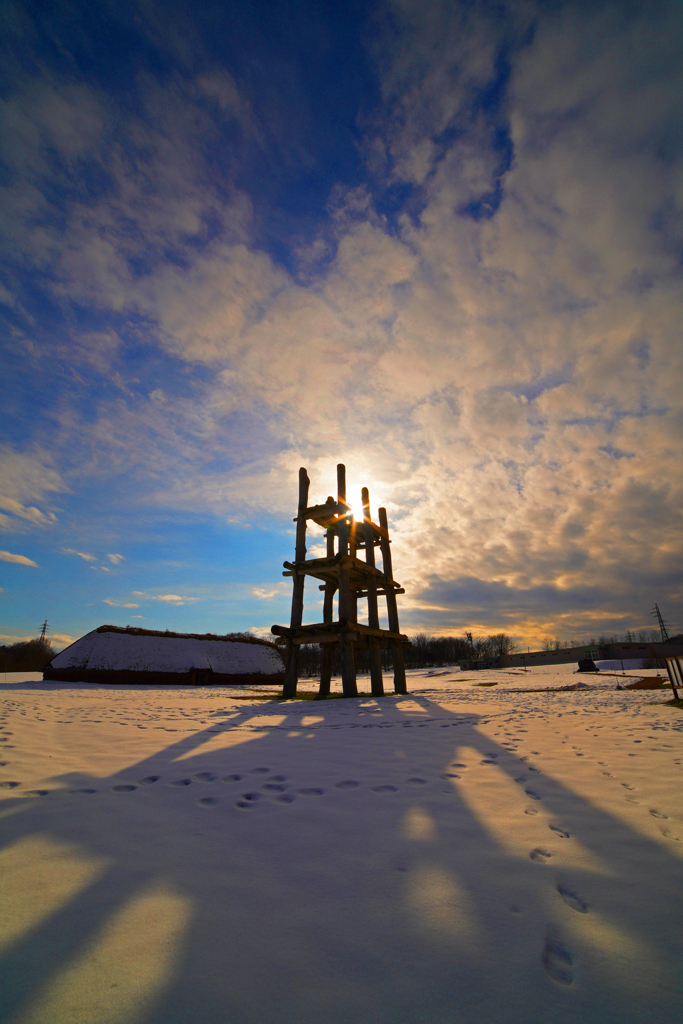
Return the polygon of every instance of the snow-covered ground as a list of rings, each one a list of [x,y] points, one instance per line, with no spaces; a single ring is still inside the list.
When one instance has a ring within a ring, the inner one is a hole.
[[[671,691],[617,691],[615,676],[573,675],[573,665],[519,672],[409,674],[409,696],[287,703],[258,699],[260,691],[172,687],[105,687],[41,682],[35,674],[0,677],[2,747],[0,881],[0,1020],[20,1024],[365,1024],[570,1024],[678,1022],[683,1001],[683,790],[683,711],[665,704]],[[544,693],[540,688],[579,681],[596,688]]]

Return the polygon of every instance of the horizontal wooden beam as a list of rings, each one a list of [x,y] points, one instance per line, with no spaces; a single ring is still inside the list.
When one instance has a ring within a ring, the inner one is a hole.
[[[353,622],[342,617],[338,622],[328,623],[315,623],[292,627],[273,625],[270,630],[274,635],[286,637],[295,643],[308,642],[318,642],[316,636],[329,634],[338,637],[341,633],[346,634],[352,632],[383,639],[404,641],[408,642],[408,635],[381,629],[375,629],[364,624]],[[298,639],[304,635],[311,638],[305,641]]]

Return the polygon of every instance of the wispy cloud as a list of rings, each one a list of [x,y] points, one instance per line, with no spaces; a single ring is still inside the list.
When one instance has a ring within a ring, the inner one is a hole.
[[[112,553],[113,554],[107,554],[107,559],[113,564],[118,566],[119,562],[124,560],[124,556],[120,554],[116,554]]]
[[[147,600],[152,600],[175,605],[181,605],[199,600],[199,598],[191,597],[183,595],[171,594],[167,594],[155,595],[138,591],[133,591],[133,596],[138,596]]]
[[[103,599],[103,603],[113,607],[132,608],[136,608],[140,605],[136,603],[128,603],[112,599],[106,598],[108,599]]]
[[[96,556],[91,554],[78,551],[74,549],[65,548],[61,550],[65,554],[75,555],[88,562],[96,561]]]
[[[25,556],[7,551],[0,550],[0,560],[15,564],[36,567],[38,567],[37,563],[31,559]]]

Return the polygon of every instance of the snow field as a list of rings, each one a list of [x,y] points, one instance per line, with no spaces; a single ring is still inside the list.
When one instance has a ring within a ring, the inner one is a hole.
[[[219,688],[93,687],[13,680],[1,685],[0,880],[6,903],[0,922],[0,1020],[32,1024],[49,1021],[237,1024],[394,1022],[674,1022],[680,1014],[683,825],[681,711],[663,704],[667,693],[615,691],[607,686],[588,692],[510,694],[507,684],[483,689],[421,672],[410,677],[411,695],[401,698],[282,702],[236,700]]]

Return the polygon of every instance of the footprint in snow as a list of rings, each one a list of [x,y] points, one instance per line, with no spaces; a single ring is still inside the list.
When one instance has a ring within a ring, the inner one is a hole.
[[[218,804],[218,800],[213,797],[207,797],[201,799],[197,801],[198,805],[202,807],[209,808],[216,806]]]
[[[539,812],[535,809],[532,808],[526,809],[524,813],[527,815],[537,815],[538,813]]]
[[[660,819],[668,819],[668,815],[655,809],[650,809],[649,813],[654,817]]]
[[[622,787],[628,789],[626,790],[635,791],[636,787],[632,786],[631,785],[626,783],[621,783]]]
[[[530,859],[538,863],[545,863],[552,857],[552,853],[542,848],[534,848],[529,855]]]
[[[542,961],[544,967],[549,976],[555,981],[561,984],[568,985],[572,983],[573,979],[573,975],[571,970],[572,964],[572,956],[563,946],[554,941],[548,941],[543,952]]]
[[[602,772],[602,775],[606,777],[612,778],[614,777],[611,773],[604,771],[606,772]]]
[[[542,798],[534,791],[526,788],[525,793],[526,795],[535,800],[539,800]]]
[[[569,838],[570,834],[565,830],[558,826],[550,823],[550,829],[554,831],[557,835],[563,838]]]
[[[111,787],[113,792],[130,792],[136,790],[137,786],[130,784],[122,784]]]
[[[192,780],[188,778],[184,778],[182,779],[178,779],[168,784],[175,787],[184,787],[188,786],[192,784]]]
[[[153,776],[148,776],[138,782],[139,785],[150,785],[155,783],[160,780],[161,777],[157,775],[151,775]]]
[[[43,797],[47,795],[51,791],[47,790],[32,790],[34,791],[29,791],[26,795],[36,796]]]
[[[4,781],[0,783],[0,789],[11,789],[19,787],[22,783],[15,781]]]
[[[197,781],[204,783],[211,783],[217,781],[218,776],[213,773],[209,772],[204,772],[196,774],[193,778]]]
[[[275,801],[282,803],[289,804],[295,801],[295,797],[289,794],[285,794],[275,797]]]
[[[223,777],[222,781],[226,783],[230,783],[242,780],[243,776],[239,774],[231,774]]]
[[[558,885],[557,890],[564,902],[576,912],[584,914],[588,912],[588,907],[580,897],[570,890]]]
[[[660,826],[660,830],[663,836],[668,839],[675,841],[680,842],[681,840],[680,836],[675,833],[671,828],[665,827]]]

